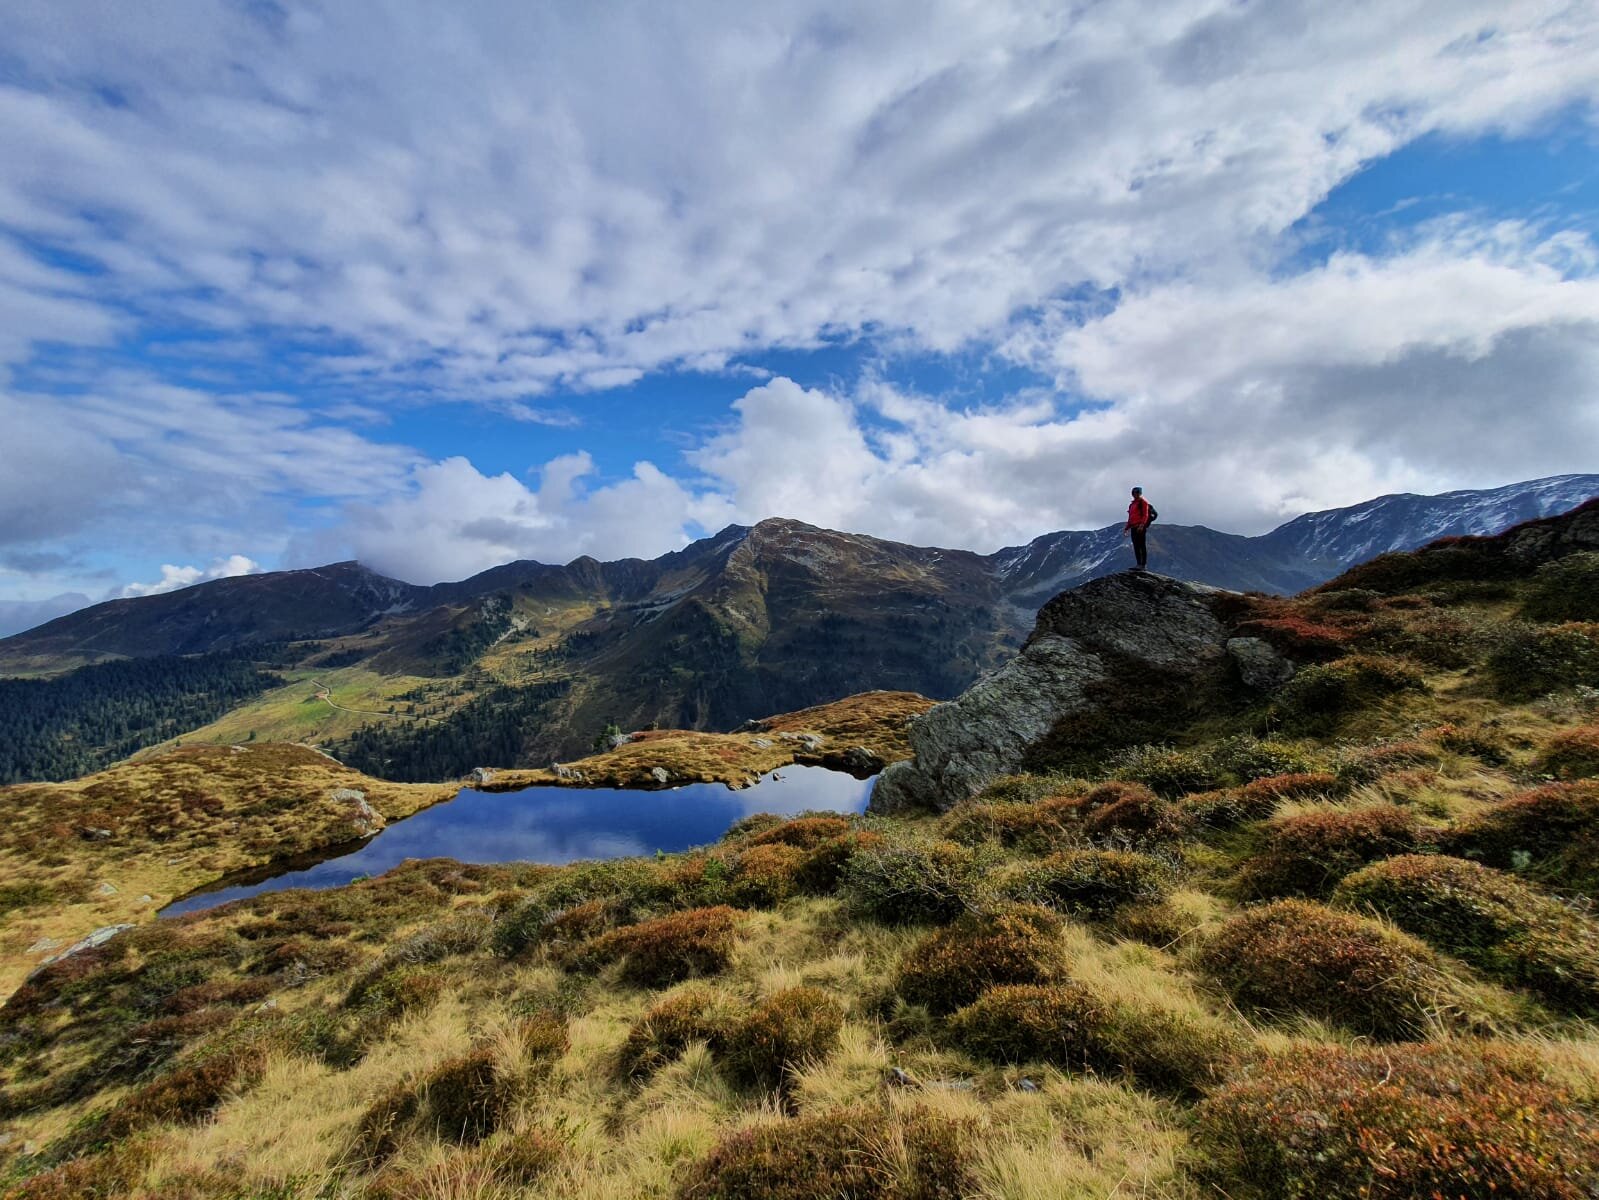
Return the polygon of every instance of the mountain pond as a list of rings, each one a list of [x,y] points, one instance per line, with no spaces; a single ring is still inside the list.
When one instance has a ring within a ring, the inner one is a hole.
[[[331,848],[322,857],[306,856],[230,876],[180,898],[161,910],[161,916],[177,916],[263,893],[296,888],[325,889],[384,873],[407,859],[445,857],[472,864],[524,861],[551,864],[676,852],[717,841],[733,822],[761,811],[790,816],[810,809],[852,813],[863,812],[875,782],[823,767],[790,765],[762,776],[759,783],[743,790],[703,783],[658,790],[541,786],[506,792],[481,792],[472,789],[390,824],[369,840]]]

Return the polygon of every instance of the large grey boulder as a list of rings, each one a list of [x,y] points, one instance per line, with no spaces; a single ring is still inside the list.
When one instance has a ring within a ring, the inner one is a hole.
[[[975,794],[996,777],[1021,770],[1030,750],[1065,718],[1093,709],[1119,681],[1156,671],[1179,686],[1210,687],[1226,672],[1228,632],[1214,610],[1226,592],[1145,572],[1128,572],[1095,580],[1052,598],[1040,611],[1033,633],[1015,658],[982,679],[959,698],[934,706],[909,725],[914,760],[891,765],[878,780],[870,804],[872,811],[889,813],[918,808],[943,810]]]

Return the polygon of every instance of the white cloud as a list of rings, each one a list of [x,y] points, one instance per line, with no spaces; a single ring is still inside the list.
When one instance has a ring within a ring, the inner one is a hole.
[[[169,592],[207,581],[259,573],[262,569],[258,563],[244,555],[234,553],[206,568],[165,564],[161,565],[161,579],[151,583],[132,582],[124,586],[117,594],[121,598],[148,596]]]
[[[8,9],[8,50],[20,66],[0,92],[0,222],[105,264],[96,295],[230,330],[258,322],[334,335],[357,347],[321,365],[368,380],[419,378],[483,400],[527,398],[552,386],[607,387],[664,365],[708,362],[868,326],[944,349],[999,330],[1016,310],[1084,282],[1112,285],[1184,272],[1229,273],[1271,255],[1273,239],[1359,165],[1426,131],[1514,130],[1599,90],[1599,17],[1558,0],[1398,0],[1381,11],[1305,3],[1240,6],[1193,0],[1059,7],[952,0],[860,6],[806,0],[772,5],[458,6],[415,13],[362,3],[224,7],[181,0],[137,12],[111,3],[70,20],[48,0]]]

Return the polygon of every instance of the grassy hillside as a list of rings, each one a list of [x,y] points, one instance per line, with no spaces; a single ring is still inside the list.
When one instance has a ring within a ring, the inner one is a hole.
[[[1534,570],[1485,540],[1378,561],[1297,600],[1245,599],[1253,631],[1308,664],[1272,699],[1200,718],[1137,745],[1070,746],[1070,768],[998,780],[982,795],[941,816],[747,818],[716,845],[690,854],[554,868],[417,863],[338,891],[265,895],[171,922],[149,923],[32,978],[0,1011],[7,1196],[368,1197],[990,1198],[1487,1196],[1582,1200],[1599,1186],[1599,688],[1599,553],[1576,553]]]

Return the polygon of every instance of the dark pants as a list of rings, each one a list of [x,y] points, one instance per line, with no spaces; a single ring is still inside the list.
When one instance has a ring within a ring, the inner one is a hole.
[[[1135,528],[1130,530],[1132,543],[1136,558],[1136,566],[1141,569],[1147,566],[1147,554],[1146,543],[1147,527]]]

